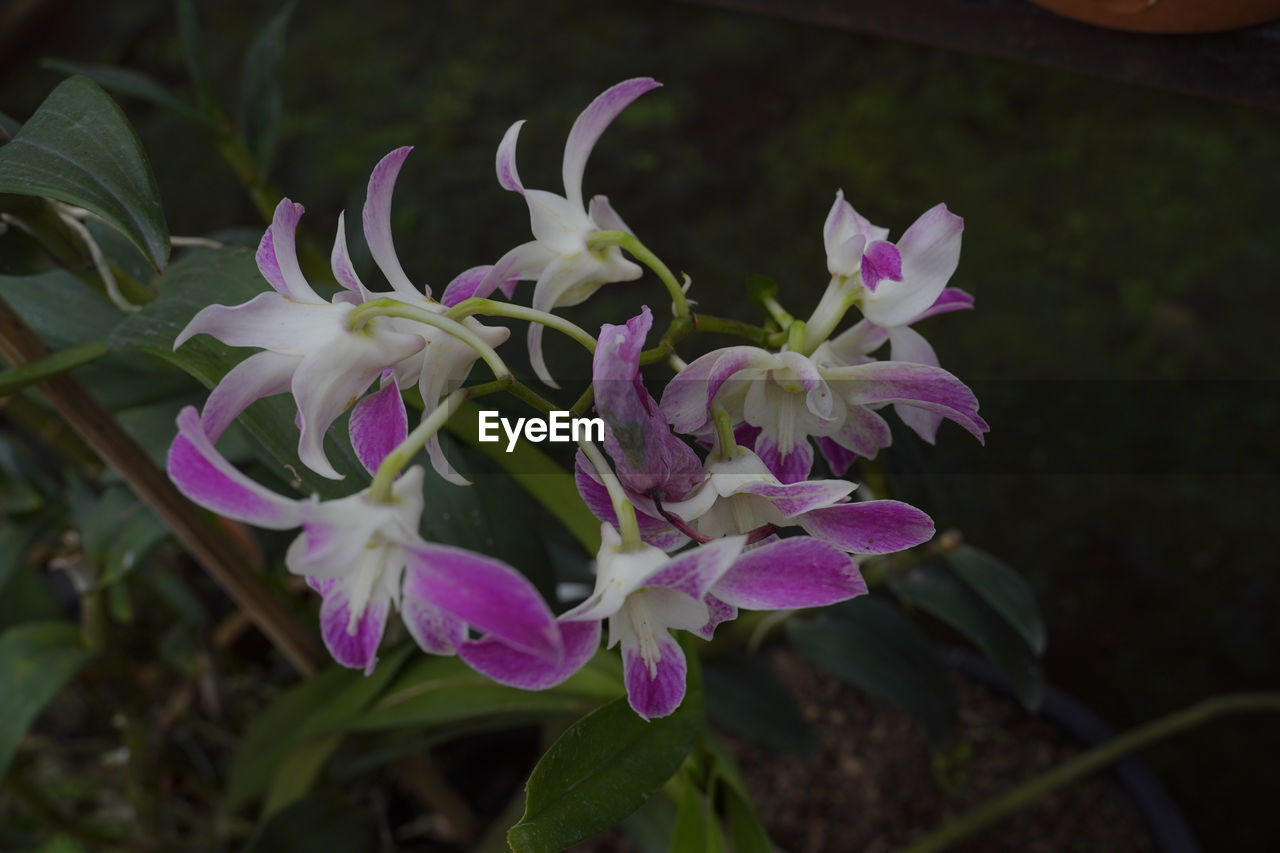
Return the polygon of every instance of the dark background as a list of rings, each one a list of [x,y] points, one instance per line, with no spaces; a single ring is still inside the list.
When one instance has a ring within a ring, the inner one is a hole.
[[[675,269],[688,271],[706,311],[755,320],[742,283],[754,272],[777,279],[785,306],[806,314],[827,282],[820,227],[838,187],[862,214],[898,233],[939,200],[967,219],[961,266],[952,282],[976,295],[978,309],[921,324],[946,366],[975,386],[992,429],[985,451],[954,426],[943,426],[937,450],[895,447],[899,491],[970,541],[1001,556],[1032,580],[1049,623],[1048,676],[1122,729],[1217,692],[1276,688],[1280,583],[1276,572],[1277,378],[1276,196],[1280,114],[1023,65],[674,2],[301,3],[290,24],[285,77],[285,119],[273,179],[282,192],[306,204],[309,236],[327,247],[338,209],[358,209],[371,165],[396,145],[414,144],[394,202],[397,245],[410,276],[441,288],[454,274],[527,239],[526,208],[493,179],[493,152],[509,122],[526,117],[518,161],[526,186],[558,190],[561,144],[574,115],[597,93],[626,76],[651,75],[666,85],[638,101],[607,131],[588,168],[585,192],[606,194],[639,236]],[[1265,849],[1280,839],[1274,719],[1219,722],[1146,753],[1208,849]],[[61,77],[36,65],[44,57],[127,65],[186,88],[172,10],[166,1],[102,3],[66,0],[0,55],[0,110],[24,120]],[[251,205],[208,141],[180,120],[138,101],[122,101],[152,159],[174,234],[200,234],[234,225],[262,228]],[[199,4],[214,84],[224,103],[233,103],[240,54],[272,10],[249,0]],[[652,280],[611,288],[570,316],[586,326],[620,319],[640,303],[666,304]]]

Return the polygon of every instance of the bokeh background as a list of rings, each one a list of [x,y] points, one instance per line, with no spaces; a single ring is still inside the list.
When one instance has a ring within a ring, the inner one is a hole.
[[[949,425],[935,449],[894,448],[897,491],[1024,573],[1035,586],[1049,625],[1048,677],[1122,729],[1218,692],[1279,687],[1280,597],[1276,531],[1280,363],[1277,358],[1280,114],[1072,74],[680,3],[460,2],[358,4],[307,0],[292,14],[285,70],[285,118],[273,178],[280,191],[306,204],[313,238],[326,242],[339,209],[357,209],[371,165],[394,146],[415,145],[395,198],[397,244],[410,276],[436,285],[528,238],[525,206],[493,180],[493,150],[510,121],[525,117],[519,168],[527,186],[558,189],[561,145],[574,116],[597,93],[622,78],[650,74],[666,84],[631,107],[606,134],[587,168],[586,193],[605,193],[642,239],[672,266],[694,276],[697,297],[713,313],[757,320],[743,285],[753,272],[772,276],[793,313],[807,313],[827,282],[820,228],[838,187],[863,214],[898,233],[939,200],[967,219],[962,260],[953,283],[976,295],[978,309],[921,325],[947,367],[975,385],[992,428],[986,450]],[[1261,717],[1218,723],[1145,753],[1208,849],[1276,849],[1279,726]],[[47,57],[135,67],[182,89],[186,84],[170,3],[65,1],[0,58],[0,110],[24,120],[62,76],[37,64]],[[142,102],[123,100],[155,168],[173,234],[203,234],[233,226],[261,229],[254,209],[204,137],[178,119]],[[215,90],[231,103],[246,42],[275,9],[250,0],[199,3]],[[661,290],[651,283],[614,287],[573,315],[584,326],[617,319],[643,301],[660,308]]]

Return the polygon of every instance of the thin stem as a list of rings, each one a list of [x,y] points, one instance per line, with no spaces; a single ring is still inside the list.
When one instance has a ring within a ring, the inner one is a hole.
[[[616,245],[624,249],[656,274],[670,293],[673,301],[673,313],[676,318],[688,316],[691,311],[682,286],[676,279],[668,267],[633,235],[622,230],[597,231],[587,238],[588,248],[593,251],[612,245]]]
[[[717,435],[717,451],[721,458],[731,459],[737,446],[731,417],[720,403],[712,403],[711,408]]]
[[[597,343],[595,338],[579,326],[565,319],[547,312],[538,311],[524,306],[484,298],[472,297],[461,302],[444,312],[444,316],[456,320],[475,314],[513,318],[541,324],[561,332],[583,345],[588,351],[594,353]]]
[[[788,330],[788,347],[791,351],[803,353],[805,352],[806,326],[805,322],[797,320],[792,323]]]
[[[84,225],[73,215],[63,210],[59,210],[59,217],[80,239],[88,250],[92,262],[102,282],[109,300],[117,308],[126,314],[140,311],[142,306],[131,303],[122,293],[116,278],[97,243]]]
[[[905,848],[903,853],[931,853],[944,849],[1024,807],[1061,786],[1102,768],[1127,755],[1169,737],[1203,724],[1219,716],[1237,713],[1280,712],[1280,693],[1240,693],[1214,697],[1126,732],[1018,785],[926,835]]]
[[[573,404],[570,408],[570,412],[576,416],[580,416],[584,415],[594,402],[594,385],[588,385],[581,395]]]
[[[585,439],[579,442],[580,447],[596,469],[598,475],[608,491],[613,508],[618,520],[623,548],[627,550],[638,550],[643,544],[640,536],[634,507],[626,497],[624,488],[598,448],[590,441]]]
[[[768,345],[771,333],[761,327],[736,320],[698,313],[694,317],[696,330],[700,332],[708,332],[732,335],[748,339],[761,346]]]
[[[782,329],[788,328],[794,320],[793,316],[783,308],[773,296],[766,296],[762,298],[761,303]]]
[[[859,290],[848,278],[837,276],[832,278],[821,299],[808,320],[808,331],[801,352],[807,355],[828,339],[850,307],[854,306]]]
[[[505,390],[534,408],[546,413],[550,413],[559,409],[532,389],[517,380],[513,380]]]
[[[354,331],[374,317],[384,316],[408,319],[438,328],[470,346],[486,363],[498,379],[510,376],[511,372],[496,352],[475,332],[463,324],[440,313],[385,297],[381,297],[362,304],[351,311],[347,318],[348,328]]]

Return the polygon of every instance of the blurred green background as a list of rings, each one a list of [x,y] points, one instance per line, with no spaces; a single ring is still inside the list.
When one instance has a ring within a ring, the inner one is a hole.
[[[290,24],[285,75],[285,119],[273,178],[279,190],[308,207],[304,228],[326,247],[339,209],[358,209],[371,165],[394,146],[414,144],[394,202],[397,245],[409,275],[440,288],[460,269],[491,261],[526,236],[527,212],[493,177],[493,150],[510,122],[525,117],[518,164],[527,186],[558,190],[561,146],[574,116],[599,91],[627,76],[653,75],[666,85],[632,106],[605,135],[587,170],[586,193],[605,193],[640,237],[673,267],[694,276],[696,297],[713,313],[756,319],[742,285],[750,273],[771,275],[793,313],[807,313],[827,282],[820,227],[838,187],[862,214],[898,233],[939,200],[966,218],[964,251],[954,283],[976,295],[978,309],[921,325],[947,367],[976,386],[992,430],[985,451],[952,426],[943,427],[938,450],[895,447],[899,492],[1031,578],[1049,622],[1048,676],[1121,729],[1217,692],[1277,687],[1280,597],[1274,528],[1280,400],[1275,324],[1280,304],[1272,257],[1280,243],[1274,200],[1280,159],[1280,115],[1022,65],[675,3],[463,2],[356,4],[312,1],[300,3]],[[1147,753],[1208,849],[1264,849],[1280,838],[1275,762],[1280,740],[1274,720],[1248,719],[1214,725]],[[24,120],[62,76],[38,66],[41,57],[126,65],[185,88],[172,8],[165,0],[107,3],[69,0],[0,61],[0,110]],[[199,132],[148,104],[122,101],[153,161],[173,233],[191,235],[235,226],[262,227],[246,197]],[[246,0],[199,4],[215,89],[233,103],[241,53],[274,8]],[[642,301],[662,307],[661,288],[651,282],[612,288],[572,315],[585,325],[618,320]]]

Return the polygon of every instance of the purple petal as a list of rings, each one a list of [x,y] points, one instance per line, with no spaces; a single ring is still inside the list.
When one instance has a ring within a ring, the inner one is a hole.
[[[423,543],[405,548],[409,558],[403,595],[418,598],[466,622],[478,630],[505,641],[515,648],[556,663],[562,661],[563,649],[553,616],[538,592],[524,576],[503,562],[465,549],[435,544]]]
[[[855,484],[841,480],[812,480],[788,484],[776,484],[764,482],[749,483],[738,489],[737,493],[754,494],[768,499],[786,519],[821,508],[831,506],[847,497],[855,489]]]
[[[461,273],[453,279],[445,289],[441,297],[441,304],[447,307],[452,307],[468,298],[478,295],[477,290],[486,279],[487,274],[495,267],[488,265],[483,265],[470,268]],[[491,293],[493,288],[502,287],[513,287],[517,279],[513,278],[504,283],[495,281],[489,291]],[[504,288],[503,293],[510,293]]]
[[[624,108],[641,95],[662,85],[650,78],[633,78],[612,86],[596,98],[579,116],[571,129],[566,143],[562,171],[566,198],[580,208],[584,207],[581,186],[587,160],[598,139],[605,129]]]
[[[945,204],[940,204],[921,215],[896,243],[902,258],[902,280],[898,282],[882,282],[872,298],[864,300],[864,314],[872,321],[885,326],[898,326],[911,322],[935,303],[958,264],[964,220],[948,211]]]
[[[277,261],[271,227],[267,228],[261,239],[256,254],[256,262],[261,274],[274,290],[282,295],[289,296],[289,290],[286,284]]]
[[[679,554],[643,582],[645,587],[660,587],[676,590],[696,600],[701,600],[720,578],[732,566],[742,550],[746,540],[746,536],[733,536],[715,540]]]
[[[406,293],[419,294],[418,290],[404,272],[395,251],[391,227],[391,204],[396,180],[400,170],[412,147],[404,146],[393,151],[380,160],[371,174],[362,217],[366,240],[374,261],[395,290]],[[424,288],[426,296],[430,296],[430,288]]]
[[[840,431],[830,437],[831,441],[849,452],[868,459],[875,457],[882,448],[890,446],[892,439],[892,432],[887,422],[875,411],[860,405],[849,407],[846,413],[846,420]]]
[[[555,257],[553,253],[535,240],[515,247],[503,255],[496,264],[487,271],[484,277],[467,296],[485,298],[490,297],[494,290],[500,290],[510,298],[518,281],[524,279],[538,279]],[[463,291],[460,285],[459,294]]]
[[[356,620],[354,626],[350,626],[350,612],[347,597],[341,586],[335,586],[325,595],[320,614],[321,629],[325,644],[336,662],[344,666],[363,670],[366,675],[372,673],[377,661],[377,652],[385,627],[388,611],[387,601],[372,600],[367,603],[363,613]]]
[[[713,594],[730,604],[746,609],[769,610],[823,606],[867,593],[867,588],[853,560],[847,554],[809,537],[795,537],[753,549],[745,553],[713,589]]]
[[[867,246],[861,260],[861,271],[864,285],[873,293],[882,280],[902,281],[902,259],[897,247],[885,241],[876,241]]]
[[[258,249],[257,258],[259,268],[265,278],[280,294],[302,302],[322,302],[307,282],[301,270],[296,253],[296,230],[304,209],[302,205],[293,203],[286,197],[277,205],[269,232],[270,238],[265,235]]]
[[[694,360],[670,381],[663,392],[660,405],[674,429],[685,434],[696,434],[708,420],[709,405],[721,388],[734,374],[759,362],[773,362],[773,355],[762,349],[746,346],[735,346],[714,351]]]
[[[812,467],[813,451],[807,441],[800,441],[785,455],[781,453],[773,437],[768,435],[760,435],[755,444],[755,452],[765,464],[771,473],[784,484],[799,483],[808,477]]]
[[[498,148],[496,159],[496,170],[499,183],[503,188],[524,195],[524,188],[517,171],[515,156],[518,136],[524,121],[520,120],[511,125],[506,132]]]
[[[737,618],[738,609],[709,593],[702,599],[708,608],[709,616],[708,623],[692,632],[709,642],[713,637],[715,629],[720,624]]]
[[[541,690],[556,686],[578,671],[598,651],[601,635],[601,622],[592,620],[580,622],[557,622],[564,651],[563,661],[557,664],[513,648],[490,636],[460,644],[458,651],[460,657],[475,670],[502,684],[528,690]]]
[[[660,655],[652,672],[643,658],[638,648],[623,646],[625,681],[629,703],[639,716],[647,720],[667,716],[676,710],[683,700],[686,686],[687,664],[684,654],[678,644],[670,635],[664,632],[656,640]]]
[[[858,458],[858,454],[838,444],[830,438],[822,437],[816,437],[816,441],[819,449],[826,461],[833,474],[837,476],[843,476]]]
[[[462,620],[454,617],[416,597],[402,597],[401,616],[406,628],[422,650],[430,654],[443,655],[454,655],[460,646],[467,640],[467,624]]]
[[[974,303],[974,297],[960,288],[946,287],[932,306],[912,321],[913,322],[940,314],[961,310],[973,309]]]
[[[374,474],[385,457],[407,437],[407,412],[398,387],[394,382],[387,382],[384,372],[384,388],[362,399],[353,409],[349,421],[349,433],[352,446],[361,462],[370,474]]]
[[[180,412],[177,419],[179,432],[169,450],[166,467],[169,477],[183,494],[194,502],[223,516],[269,529],[286,529],[298,526],[300,519],[299,503],[274,493],[249,479],[218,453],[200,425],[200,417],[195,408],[188,406]]]
[[[969,388],[947,371],[928,365],[894,362],[875,362],[868,364],[828,370],[827,376],[837,383],[839,392],[850,406],[860,406],[893,403],[917,407],[937,412],[959,424],[981,442],[989,426],[978,414],[978,401]]]
[[[934,524],[928,515],[911,505],[891,500],[876,500],[863,502],[855,502],[811,511],[796,519],[801,526],[812,535],[848,552],[860,554],[887,554],[916,546],[931,539],[934,533]]]
[[[575,462],[575,483],[584,502],[596,518],[616,528],[618,523],[607,488],[596,478],[593,467],[582,452],[578,451]],[[687,537],[675,529],[657,514],[651,502],[638,495],[629,495],[632,499],[642,540],[646,543],[667,551],[680,547],[689,541]],[[654,509],[653,514],[647,513],[645,509]]]
[[[332,271],[338,284],[350,291],[368,296],[368,292],[359,278],[350,259],[345,228],[345,210],[339,216],[335,239],[330,258]]]
[[[288,391],[294,371],[301,362],[301,358],[268,351],[256,353],[238,364],[227,373],[209,395],[201,415],[202,426],[211,443],[216,442],[231,423],[254,402],[263,398]]]

